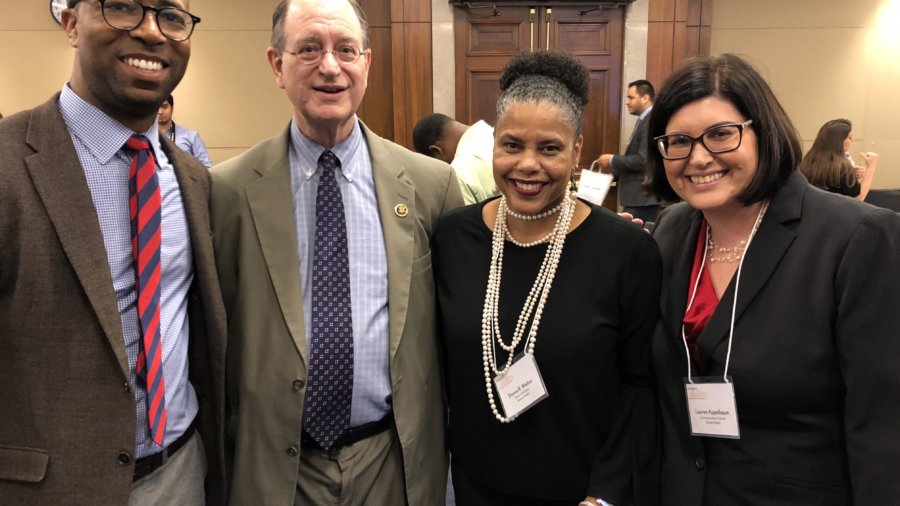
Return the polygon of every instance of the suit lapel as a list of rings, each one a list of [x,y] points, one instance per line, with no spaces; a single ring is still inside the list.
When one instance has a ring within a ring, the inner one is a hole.
[[[67,129],[58,108],[58,94],[48,102],[33,111],[25,141],[37,152],[25,160],[35,188],[44,206],[64,251],[94,311],[125,378],[130,378],[130,370],[126,356],[120,316],[113,288],[107,255],[97,215],[84,173]]]
[[[795,238],[795,233],[785,224],[799,219],[806,188],[805,179],[795,172],[784,186],[776,192],[763,220],[746,254],[738,288],[738,296],[734,316],[736,329],[744,312],[757,296],[774,273]],[[707,371],[710,357],[724,344],[722,351],[724,361],[731,321],[737,275],[736,273],[721,299],[715,312],[698,340],[702,368]],[[736,330],[733,340],[754,339],[749,335],[740,335]]]
[[[290,132],[288,128],[273,144],[266,156],[261,157],[255,169],[261,178],[247,186],[246,193],[255,228],[272,284],[291,337],[305,366],[308,360],[308,347],[306,339],[296,231],[292,201],[288,147]]]
[[[405,324],[409,303],[410,286],[415,247],[414,232],[418,214],[415,205],[415,189],[403,176],[405,168],[400,160],[393,156],[385,145],[385,141],[378,137],[363,125],[363,130],[371,156],[376,197],[385,240],[388,268],[388,298],[389,312],[390,358],[392,360],[399,346]],[[395,210],[395,206],[400,204],[405,205],[408,211],[402,218]]]
[[[687,304],[691,270],[700,226],[702,222],[701,212],[686,208],[687,214],[687,219],[677,220],[667,240],[672,242],[669,247],[675,254],[671,260],[673,263],[670,269],[670,277],[668,283],[669,289],[663,291],[661,310],[662,314],[669,315],[663,320],[669,327],[667,335],[678,337],[675,339],[667,339],[668,344],[682,350],[679,355],[683,357],[683,347],[681,343],[681,327]]]

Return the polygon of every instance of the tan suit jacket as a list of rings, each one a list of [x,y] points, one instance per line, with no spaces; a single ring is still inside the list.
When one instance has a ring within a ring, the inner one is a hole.
[[[212,218],[218,267],[228,316],[229,345],[227,375],[228,418],[227,429],[234,446],[232,498],[233,504],[292,504],[296,488],[308,359],[288,156],[290,133],[287,129],[278,136],[262,142],[248,152],[213,169]],[[431,264],[430,237],[439,216],[462,203],[459,187],[450,167],[382,139],[363,126],[371,157],[377,200],[387,249],[389,298],[389,347],[394,416],[403,456],[408,502],[414,505],[435,505],[444,501],[447,467],[444,435],[445,417],[436,332],[434,287]],[[409,208],[406,217],[394,211],[399,203]]]
[[[135,405],[119,312],[99,223],[84,173],[59,109],[57,95],[43,105],[0,121],[0,354],[0,504],[127,504],[134,470]],[[225,320],[213,259],[208,213],[209,177],[204,166],[163,138],[162,147],[174,166],[184,203],[194,255],[195,276],[189,299],[190,337],[190,377],[200,401],[199,425],[208,458],[207,498],[211,505],[225,502],[223,437],[224,397]]]

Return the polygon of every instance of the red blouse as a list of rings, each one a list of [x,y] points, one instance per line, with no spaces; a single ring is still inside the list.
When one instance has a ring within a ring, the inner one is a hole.
[[[693,360],[697,362],[699,358],[699,347],[697,342],[718,304],[719,300],[715,292],[708,270],[708,266],[704,266],[702,272],[700,271],[706,246],[707,224],[705,218],[701,225],[694,258],[688,292],[688,301],[690,301],[699,274],[700,280],[697,286],[692,305],[686,310],[683,320],[685,338]]]

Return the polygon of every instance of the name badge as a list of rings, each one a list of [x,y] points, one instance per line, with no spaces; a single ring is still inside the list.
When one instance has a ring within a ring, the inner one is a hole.
[[[544,399],[549,397],[538,368],[533,354],[520,354],[505,374],[496,376],[494,382],[506,417],[512,420]]]
[[[696,436],[715,437],[739,439],[740,435],[733,384],[729,375],[728,382],[723,381],[721,375],[716,377],[693,377],[693,384],[685,377],[685,390],[692,435]]]

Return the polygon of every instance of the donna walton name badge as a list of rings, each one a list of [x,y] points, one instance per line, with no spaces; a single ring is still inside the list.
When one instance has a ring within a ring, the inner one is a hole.
[[[739,439],[740,435],[733,384],[730,375],[726,383],[720,375],[715,377],[694,377],[692,384],[688,378],[684,378],[687,404],[692,435],[696,436],[715,437]]]
[[[519,355],[509,369],[506,374],[495,376],[494,382],[506,417],[512,420],[548,396],[547,391],[539,371],[533,354],[524,353]]]

